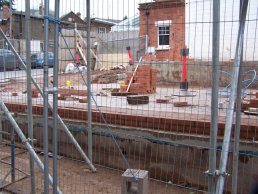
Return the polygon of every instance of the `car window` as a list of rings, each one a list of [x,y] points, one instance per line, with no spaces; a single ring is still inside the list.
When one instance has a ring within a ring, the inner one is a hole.
[[[13,52],[9,50],[7,50],[6,53],[7,55],[12,56],[10,55],[14,56]]]
[[[39,53],[38,56],[39,59],[44,59],[44,53]]]
[[[37,54],[33,54],[32,56],[31,54],[31,59],[37,59]]]
[[[49,55],[49,58],[53,58],[54,57],[53,53],[49,53],[48,57]]]
[[[6,55],[4,56],[9,55],[14,55],[12,51],[4,49],[0,49],[0,55],[3,55],[1,56]]]

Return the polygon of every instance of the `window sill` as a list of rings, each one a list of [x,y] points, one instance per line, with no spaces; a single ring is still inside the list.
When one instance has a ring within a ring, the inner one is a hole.
[[[166,50],[170,50],[170,47],[157,47],[156,49],[157,51]]]

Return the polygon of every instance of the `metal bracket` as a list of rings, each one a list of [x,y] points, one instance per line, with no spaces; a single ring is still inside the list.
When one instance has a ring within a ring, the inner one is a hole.
[[[37,139],[32,139],[28,138],[21,143],[25,143],[24,144],[27,142],[31,144],[37,141]]]
[[[207,176],[222,176],[223,177],[230,176],[230,174],[226,172],[221,172],[218,170],[213,171],[215,172],[209,172],[209,170],[208,170],[203,173]]]
[[[56,87],[51,87],[53,88],[46,87],[48,88],[45,88],[44,92],[46,92],[48,94],[57,94],[58,92],[58,88]]]

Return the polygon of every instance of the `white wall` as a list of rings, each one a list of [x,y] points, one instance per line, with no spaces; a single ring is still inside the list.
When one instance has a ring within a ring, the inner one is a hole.
[[[212,6],[213,0],[186,0],[186,44],[189,48],[190,54],[190,58],[205,60],[211,60],[212,50]],[[238,31],[239,9],[239,0],[221,0],[220,19],[221,20],[220,31],[220,60],[227,61],[234,58]],[[258,15],[258,0],[250,0],[248,8],[247,19],[245,30],[244,49],[244,60],[251,61],[258,61],[258,21],[257,23]]]

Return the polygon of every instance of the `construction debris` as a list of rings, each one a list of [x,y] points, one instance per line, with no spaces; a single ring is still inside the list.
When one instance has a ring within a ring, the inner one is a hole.
[[[256,92],[255,97],[256,98],[251,99],[246,102],[241,104],[241,110],[246,114],[251,114],[258,115],[258,92]]]
[[[248,110],[244,111],[245,114],[250,115],[258,115],[258,108],[248,108]]]
[[[17,92],[13,92],[12,95],[13,96],[18,96],[18,93]]]
[[[103,71],[99,71],[99,70],[94,72],[94,74],[92,76],[92,83],[104,84],[115,83],[120,79],[120,75],[119,77],[118,75],[125,73],[125,70],[118,69],[116,70],[111,70]]]
[[[125,67],[122,63],[121,65],[116,65],[110,68],[110,70],[115,70],[122,69],[120,70],[125,69]]]
[[[87,71],[87,67],[85,66],[78,66],[72,63],[70,63],[66,66],[65,71],[65,73],[79,73],[77,72],[86,73]]]

